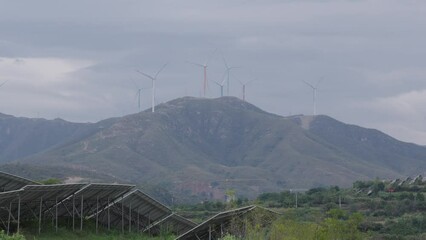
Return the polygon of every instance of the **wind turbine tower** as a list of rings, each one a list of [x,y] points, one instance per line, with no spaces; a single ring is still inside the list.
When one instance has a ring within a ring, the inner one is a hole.
[[[243,82],[239,81],[242,86],[243,101],[245,101],[246,90],[246,86],[255,80],[251,80],[247,82]]]
[[[138,108],[140,112],[141,109],[141,96],[142,88],[138,88],[140,89],[137,89],[136,95],[138,98]]]
[[[216,48],[213,52],[207,59],[204,63],[205,64],[192,62],[187,61],[187,62],[196,66],[202,67],[204,72],[203,87],[203,96],[206,97],[206,91],[208,86],[207,77],[207,73],[208,63],[216,51],[217,50]]]
[[[167,65],[167,63],[160,68],[154,76],[149,75],[141,71],[137,70],[137,72],[146,77],[152,80],[152,112],[155,112],[155,83],[157,79],[157,78],[160,73]],[[140,92],[139,95],[140,97]]]
[[[227,80],[226,78],[227,86],[227,94],[229,97],[230,81],[230,71],[233,69],[239,68],[237,67],[230,67],[227,63],[224,57],[222,55],[222,58],[224,62],[226,70]]]
[[[133,83],[137,90],[136,89],[135,98],[139,99],[138,100],[138,108],[140,112],[141,106],[141,94],[142,90],[146,89],[147,88],[142,88],[138,86],[135,82],[134,80]]]
[[[317,110],[317,101],[316,103],[317,93],[318,87],[320,83],[323,80],[321,79],[316,83],[318,84],[314,85],[306,81],[302,81],[313,90],[313,114],[315,117]]]
[[[215,85],[216,84],[220,87],[221,97],[223,97],[223,92],[225,80],[224,79],[221,83],[214,81]]]

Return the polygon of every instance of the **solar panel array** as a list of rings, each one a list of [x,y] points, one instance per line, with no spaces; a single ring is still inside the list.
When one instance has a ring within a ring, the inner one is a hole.
[[[216,239],[222,236],[234,218],[243,216],[258,207],[249,206],[220,213],[198,225],[191,221],[175,213],[169,208],[148,195],[137,189],[133,185],[92,183],[88,184],[65,184],[43,185],[30,180],[6,173],[0,171],[0,228],[8,231],[13,227],[19,231],[21,221],[39,221],[38,231],[41,232],[41,223],[45,220],[51,220],[57,230],[59,219],[68,219],[67,223],[71,222],[73,230],[78,229],[82,230],[86,219],[96,222],[96,232],[99,225],[109,229],[114,228],[122,231],[135,232],[157,235],[164,231],[172,232],[178,236],[177,240],[208,239]]]
[[[39,221],[39,231],[41,231],[41,221],[50,218],[58,229],[59,218],[71,219],[73,228],[83,229],[84,220],[90,219],[96,222],[96,231],[100,224],[108,229],[115,228],[124,231],[133,231],[144,232],[154,235],[159,234],[162,229],[166,229],[176,234],[180,234],[194,227],[194,223],[174,213],[170,209],[146,194],[139,190],[134,190],[134,185],[116,184],[66,184],[42,185],[30,180],[6,173],[0,172],[0,207],[0,227],[8,232],[11,225],[15,225],[18,232],[21,221]]]

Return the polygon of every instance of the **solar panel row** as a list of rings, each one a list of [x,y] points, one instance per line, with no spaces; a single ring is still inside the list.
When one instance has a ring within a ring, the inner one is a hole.
[[[40,185],[32,181],[9,174],[0,172],[0,187],[6,191],[0,192],[0,227],[9,232],[12,224],[16,226],[18,232],[21,221],[38,221],[40,232],[42,220],[51,219],[54,223],[57,230],[59,219],[66,218],[72,222],[72,229],[83,229],[85,220],[90,219],[96,222],[96,231],[99,225],[109,228],[116,228],[131,231],[145,232],[156,235],[165,228],[176,234],[180,234],[194,227],[194,223],[175,214],[170,209],[146,194],[139,190],[133,190],[134,185],[114,184],[70,184]]]
[[[275,218],[279,213],[260,207],[254,205],[243,207],[240,208],[222,212],[215,215],[202,223],[187,231],[175,239],[178,240],[193,240],[191,239],[202,240],[221,239],[228,233],[236,234],[239,235],[235,231],[238,225],[238,221],[243,224],[242,228],[245,229],[246,219],[247,215],[252,213],[255,211],[263,212],[262,215],[265,216],[269,216],[270,220]],[[262,224],[269,224],[265,222],[273,222],[262,218]],[[245,236],[239,236],[243,238]]]

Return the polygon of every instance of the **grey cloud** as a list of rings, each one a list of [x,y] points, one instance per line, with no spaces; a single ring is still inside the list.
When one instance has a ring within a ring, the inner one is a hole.
[[[46,117],[60,117],[71,120],[84,121],[95,121],[111,116],[118,116],[138,111],[134,96],[136,89],[134,82],[141,87],[149,88],[151,82],[136,73],[135,68],[153,74],[164,62],[170,62],[158,81],[158,101],[165,101],[186,95],[199,96],[201,89],[202,71],[185,61],[202,62],[217,47],[231,65],[243,67],[232,74],[231,95],[241,97],[241,88],[237,79],[243,80],[255,77],[259,79],[247,87],[247,99],[258,106],[278,114],[310,114],[312,110],[311,91],[301,81],[315,82],[324,75],[325,80],[321,83],[318,99],[318,111],[347,122],[380,128],[380,122],[389,127],[381,129],[398,137],[398,132],[388,130],[393,126],[410,128],[412,138],[404,136],[405,140],[426,144],[421,137],[425,130],[411,125],[404,119],[389,117],[388,113],[376,111],[373,115],[367,105],[380,99],[392,98],[411,91],[426,89],[424,56],[426,52],[423,46],[426,36],[423,24],[426,20],[425,1],[370,0],[356,1],[194,1],[107,1],[103,0],[58,2],[53,0],[36,1],[4,1],[0,10],[0,57],[21,58],[45,58],[78,59],[92,61],[93,65],[68,74],[56,85],[50,85],[36,92],[31,92],[31,86],[22,87],[20,80],[9,84],[7,94],[0,88],[0,111],[20,115],[31,114],[38,107]],[[220,55],[216,54],[210,63],[208,79],[217,80],[223,76],[224,68]],[[150,106],[150,91],[145,89],[142,100],[144,109]],[[43,99],[38,106],[25,107],[30,97]],[[209,97],[217,97],[220,91],[210,82]],[[20,98],[12,108],[4,101],[15,96]],[[49,104],[51,100],[64,105]],[[0,71],[0,81],[4,79]]]

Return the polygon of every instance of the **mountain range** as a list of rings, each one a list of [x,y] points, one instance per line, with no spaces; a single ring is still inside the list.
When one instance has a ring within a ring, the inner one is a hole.
[[[397,178],[422,174],[426,171],[426,147],[399,141],[377,130],[346,124],[324,115],[312,116],[280,116],[266,112],[251,104],[233,97],[225,97],[214,99],[183,97],[157,106],[155,114],[148,110],[118,118],[113,118],[95,123],[73,123],[58,119],[53,120],[21,118],[0,114],[0,157],[1,169],[36,179],[52,176],[72,181],[113,181],[134,183],[154,191],[164,190],[167,201],[184,201],[210,199],[222,199],[227,189],[234,189],[239,196],[253,197],[260,193],[288,189],[302,189],[329,185],[350,186],[355,180],[381,178]]]

